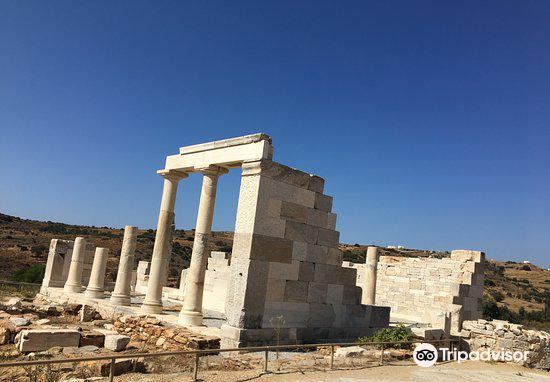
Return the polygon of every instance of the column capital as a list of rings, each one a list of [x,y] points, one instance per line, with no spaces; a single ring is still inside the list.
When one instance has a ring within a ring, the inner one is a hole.
[[[188,177],[188,175],[186,172],[177,170],[169,169],[160,169],[162,170],[157,170],[157,174],[163,177],[163,178],[175,181],[179,181],[180,180]]]
[[[220,166],[212,165],[208,165],[210,166],[200,167],[195,167],[195,171],[203,174],[204,175],[222,175],[228,173],[229,169]]]

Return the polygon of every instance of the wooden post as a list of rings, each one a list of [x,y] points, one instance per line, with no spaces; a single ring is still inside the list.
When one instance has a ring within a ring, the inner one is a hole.
[[[269,353],[268,355],[269,350],[267,349],[265,349],[264,362],[264,373],[267,373],[268,371],[268,361]]]
[[[331,354],[330,365],[330,369],[333,370],[334,366],[334,345],[331,345]]]
[[[384,346],[385,348],[384,344],[381,344],[381,350],[380,361],[380,365],[384,365],[383,364],[384,359],[383,361],[384,354]]]

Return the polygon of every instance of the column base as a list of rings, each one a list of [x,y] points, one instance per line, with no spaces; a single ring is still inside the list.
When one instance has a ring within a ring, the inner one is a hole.
[[[202,312],[192,311],[186,310],[182,310],[179,315],[178,323],[182,325],[189,326],[202,326],[203,317]]]
[[[162,304],[163,303],[156,303],[146,302],[145,300],[141,306],[141,312],[147,314],[161,314],[163,309]]]
[[[111,304],[126,306],[130,306],[131,305],[131,301],[130,296],[124,295],[111,294],[110,300]]]
[[[85,296],[91,298],[97,299],[101,299],[105,297],[104,290],[102,289],[93,289],[87,288],[84,293]]]
[[[78,284],[65,284],[64,288],[64,292],[73,293],[82,293],[82,292],[84,289],[82,285]]]

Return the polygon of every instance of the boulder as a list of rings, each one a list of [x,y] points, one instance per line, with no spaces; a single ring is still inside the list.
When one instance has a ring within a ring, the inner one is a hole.
[[[20,326],[27,326],[30,324],[30,320],[26,318],[22,317],[12,317],[11,316],[10,321],[13,325],[17,327]]]
[[[129,371],[133,368],[132,360],[128,359],[115,359],[114,374],[115,376],[123,374]],[[100,369],[102,376],[110,376],[111,361],[101,363]]]
[[[91,345],[99,347],[103,347],[104,345],[105,340],[105,336],[104,334],[97,331],[91,331],[93,332],[88,332],[82,333],[80,340],[80,346],[87,346]]]
[[[105,340],[104,347],[107,349],[114,351],[120,351],[124,350],[130,341],[130,337],[124,335],[114,334],[110,334],[112,335],[107,335],[105,336]]]
[[[18,349],[22,352],[27,352],[44,351],[56,346],[63,347],[78,347],[79,345],[81,336],[79,331],[72,329],[55,329],[29,329],[23,330],[17,335]]]
[[[80,310],[80,321],[83,322],[92,322],[96,317],[100,318],[100,316],[96,310],[92,307],[88,305],[84,305]]]
[[[9,344],[11,339],[11,331],[9,328],[0,326],[0,345],[2,345]]]
[[[11,309],[20,309],[22,306],[22,300],[19,298],[10,298],[5,304],[6,308]]]

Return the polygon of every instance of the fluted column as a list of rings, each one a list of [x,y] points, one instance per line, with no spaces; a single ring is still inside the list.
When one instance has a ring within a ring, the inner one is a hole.
[[[188,177],[187,173],[162,170],[157,173],[164,177],[164,187],[162,197],[152,257],[146,296],[141,309],[143,313],[162,313],[162,290],[165,280],[165,272],[170,258],[171,250],[171,240],[174,223],[174,209],[178,183],[182,179]]]
[[[187,272],[186,277],[185,294],[183,306],[179,318],[179,323],[190,326],[197,326],[202,324],[202,303],[205,273],[208,259],[210,252],[208,248],[208,242],[210,238],[214,209],[217,185],[219,175],[226,173],[227,169],[214,166],[199,171],[203,173],[203,181],[201,193],[196,226],[190,267]]]
[[[362,304],[369,305],[375,305],[376,283],[378,258],[379,260],[378,248],[373,246],[369,246],[367,250],[366,263],[364,276],[365,280],[362,299]]]
[[[77,237],[74,243],[71,260],[67,280],[64,286],[64,291],[66,292],[79,293],[83,291],[82,280],[83,267],[83,263],[85,255],[86,245],[86,240],[82,237]]]
[[[117,305],[130,306],[131,304],[131,281],[137,237],[138,228],[131,226],[125,226],[122,246],[117,276],[114,289],[111,295],[110,302]]]
[[[108,256],[109,249],[101,247],[97,247],[95,251],[89,282],[85,292],[85,296],[93,298],[104,298],[104,283],[106,267]]]

